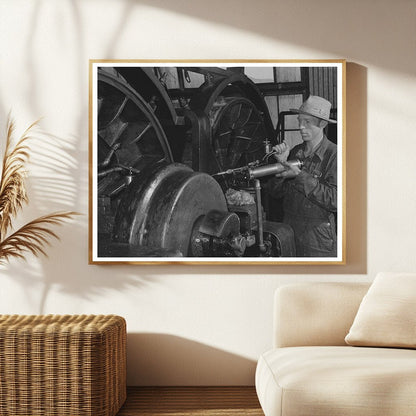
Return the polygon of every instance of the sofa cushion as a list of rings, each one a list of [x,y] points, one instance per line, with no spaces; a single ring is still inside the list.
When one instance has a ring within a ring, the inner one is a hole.
[[[275,291],[274,314],[273,347],[310,346],[345,346],[345,336],[352,324],[363,297],[367,292],[370,285],[369,283],[309,282],[281,286]]]
[[[385,416],[416,415],[416,351],[403,349],[371,348],[355,348],[347,346],[301,347],[278,348],[267,352],[259,358],[256,373],[256,388],[260,403],[266,416],[345,416],[356,415]]]
[[[395,347],[410,348],[416,348],[416,274],[379,273],[364,297],[359,307],[352,325],[345,339],[346,343],[350,345],[359,346]]]

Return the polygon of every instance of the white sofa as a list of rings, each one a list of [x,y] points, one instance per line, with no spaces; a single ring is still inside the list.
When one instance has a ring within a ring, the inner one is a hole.
[[[262,355],[259,359],[256,372],[256,389],[261,406],[266,416],[365,416],[416,416],[416,349],[349,346],[344,340],[355,318],[361,302],[370,285],[357,283],[306,283],[285,286],[278,289],[275,294],[274,313],[274,348]],[[412,323],[409,329],[416,337],[416,329]]]

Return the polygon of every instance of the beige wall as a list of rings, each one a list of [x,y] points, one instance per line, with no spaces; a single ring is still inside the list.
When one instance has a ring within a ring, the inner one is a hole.
[[[43,133],[33,143],[29,179],[31,203],[22,220],[55,210],[72,208],[85,214],[70,225],[60,229],[61,241],[49,249],[49,258],[39,260],[29,256],[27,262],[14,261],[0,270],[0,313],[115,313],[124,316],[128,323],[128,384],[252,384],[255,362],[259,354],[271,346],[272,293],[281,284],[303,281],[369,281],[380,271],[416,271],[416,170],[415,166],[416,140],[415,100],[416,96],[416,2],[412,0],[356,0],[228,1],[144,0],[1,0],[0,5],[0,128],[4,131],[7,114],[11,109],[20,131],[40,116]],[[88,62],[90,58],[120,59],[124,58],[301,59],[347,58],[347,266],[211,266],[88,266],[87,261],[88,231]]]

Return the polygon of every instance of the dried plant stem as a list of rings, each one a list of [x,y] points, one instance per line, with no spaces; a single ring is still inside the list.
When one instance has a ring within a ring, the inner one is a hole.
[[[26,142],[30,137],[30,134],[37,121],[31,124],[13,146],[13,138],[15,127],[14,123],[9,116],[7,127],[6,147],[3,159],[1,176],[0,181],[0,264],[4,263],[12,257],[24,258],[24,253],[29,252],[35,255],[44,254],[46,257],[45,246],[49,245],[49,238],[54,238],[59,239],[56,233],[50,229],[51,226],[58,225],[77,214],[71,211],[65,212],[58,212],[43,216],[31,221],[5,238],[8,232],[12,227],[12,219],[24,205],[28,203],[28,199],[25,187],[25,181],[27,174],[25,166],[29,158],[29,149]]]
[[[49,238],[51,237],[59,239],[58,235],[48,227],[52,225],[57,225],[77,214],[76,212],[58,212],[43,216],[29,222],[13,233],[0,243],[0,264],[8,261],[10,257],[24,258],[24,252],[30,252],[35,255],[44,254],[46,257],[47,255],[44,249],[46,245],[50,245]]]

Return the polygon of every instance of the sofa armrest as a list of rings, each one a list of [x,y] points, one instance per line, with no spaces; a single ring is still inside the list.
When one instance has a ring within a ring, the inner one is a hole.
[[[352,324],[359,306],[370,285],[369,283],[334,283],[310,283],[292,284],[278,288],[275,293],[274,306],[274,334],[273,343],[275,348],[279,347],[324,345],[341,346],[346,345],[344,339]]]

